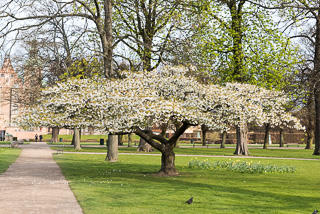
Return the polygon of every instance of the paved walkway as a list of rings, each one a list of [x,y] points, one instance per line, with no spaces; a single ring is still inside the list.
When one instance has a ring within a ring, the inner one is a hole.
[[[27,145],[22,145],[22,153],[15,163],[12,164],[6,172],[0,175],[0,214],[49,214],[53,213],[60,214],[82,214],[83,212],[63,175],[59,166],[53,161],[52,154],[53,152],[46,143],[38,143],[40,142]]]

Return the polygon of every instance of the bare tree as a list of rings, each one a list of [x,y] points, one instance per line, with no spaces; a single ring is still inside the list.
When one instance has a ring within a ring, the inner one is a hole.
[[[191,23],[186,20],[191,17],[186,15],[186,11],[192,7],[189,1],[173,0],[152,0],[148,1],[144,0],[136,0],[132,1],[126,0],[115,1],[114,7],[116,16],[114,32],[118,39],[117,42],[125,44],[131,52],[131,56],[126,56],[119,52],[117,56],[129,61],[130,64],[135,64],[135,59],[141,62],[139,67],[148,71],[153,70],[170,58],[173,47],[174,49],[173,40],[175,44],[183,41],[182,35],[183,35],[185,31],[190,29]],[[132,56],[138,56],[136,58]]]

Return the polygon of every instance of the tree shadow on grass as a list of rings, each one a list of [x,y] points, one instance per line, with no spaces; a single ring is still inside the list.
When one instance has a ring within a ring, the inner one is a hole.
[[[244,175],[239,173],[233,172],[214,171],[210,172],[197,170],[181,170],[181,175],[176,177],[158,177],[154,176],[160,168],[160,160],[155,161],[153,160],[147,161],[143,158],[134,160],[137,163],[127,163],[127,160],[123,160],[116,163],[112,163],[101,161],[101,156],[90,157],[95,160],[85,160],[78,156],[60,156],[59,159],[63,157],[63,162],[58,161],[70,179],[74,179],[74,183],[88,177],[97,181],[108,179],[116,181],[125,181],[130,182],[134,180],[134,184],[128,189],[133,192],[125,194],[135,194],[135,190],[150,192],[161,195],[165,195],[165,200],[180,200],[179,206],[184,206],[184,202],[191,196],[195,197],[193,207],[199,211],[205,206],[209,206],[213,209],[212,213],[222,213],[228,210],[233,213],[310,213],[318,207],[312,207],[319,202],[320,198],[314,189],[314,196],[309,193],[305,193],[304,186],[292,186],[286,185],[293,190],[281,189],[281,185],[288,182],[283,174],[283,179],[276,174],[263,176],[251,175]],[[275,184],[265,179],[274,178],[274,182],[280,182]],[[156,200],[153,196],[149,196],[150,200]],[[248,183],[243,183],[244,177]],[[260,183],[265,181],[265,185]],[[254,183],[258,186],[256,189]],[[78,157],[78,159],[73,158]]]

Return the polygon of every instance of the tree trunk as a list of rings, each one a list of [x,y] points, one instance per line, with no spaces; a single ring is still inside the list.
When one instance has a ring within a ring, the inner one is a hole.
[[[152,146],[145,141],[144,139],[140,138],[139,145],[137,149],[138,152],[142,151],[146,152],[150,152],[154,151]]]
[[[236,155],[243,155],[248,156],[249,154],[247,143],[247,134],[248,130],[247,128],[247,124],[244,124],[242,128],[238,127],[236,128],[237,132],[237,142],[236,149],[234,153]]]
[[[160,134],[163,138],[164,137],[166,136],[166,132],[168,128],[168,123],[162,123],[159,128],[160,128],[161,132]]]
[[[233,43],[232,50],[233,53],[232,58],[234,67],[233,69],[233,73],[230,77],[234,80],[238,81],[243,83],[246,79],[246,78],[243,72],[244,57],[242,43],[243,34],[242,29],[242,25],[243,21],[242,16],[244,13],[242,12],[243,4],[247,1],[230,1],[228,4],[230,15],[231,13],[231,19],[232,39]]]
[[[142,38],[143,42],[143,50],[142,55],[143,69],[147,71],[151,71],[152,69],[151,63],[152,57],[152,46],[153,34],[150,30],[152,29],[152,21],[150,16],[147,17],[145,22],[146,26],[143,32]]]
[[[94,133],[94,127],[93,126],[89,126],[88,129],[88,133],[89,135],[93,135]]]
[[[176,141],[190,126],[191,125],[187,123],[183,123],[181,127],[177,130],[175,130],[175,132],[171,138],[169,140],[165,138],[158,135],[153,134],[152,131],[148,131],[142,130],[138,127],[135,128],[135,133],[139,135],[140,137],[144,139],[151,145],[155,148],[162,153],[161,160],[161,168],[158,173],[158,175],[179,175],[179,174],[175,166],[175,153],[173,152]]]
[[[313,149],[313,145],[315,136],[315,113],[314,96],[311,94],[310,94],[308,99],[307,108],[308,124],[306,129],[307,135],[307,143],[305,149]]]
[[[225,145],[227,133],[228,132],[224,131],[223,130],[222,137],[220,148],[225,148]]]
[[[314,72],[313,79],[311,87],[313,88],[315,105],[315,149],[313,155],[320,155],[320,81],[320,31],[320,20],[316,19],[315,40],[315,45],[314,66]],[[319,11],[317,11],[318,12],[317,14],[319,18]]]
[[[75,145],[75,130],[73,128],[73,133],[71,145]]]
[[[165,152],[162,152],[161,161],[161,168],[158,173],[160,175],[172,176],[176,176],[179,175],[179,174],[175,166],[175,153],[173,152],[173,148],[170,146],[168,146]]]
[[[123,135],[118,135],[118,146],[123,146]]]
[[[201,134],[202,145],[205,146],[206,146],[207,142],[206,143],[207,139],[207,136],[206,136],[208,129],[206,126],[207,125],[202,124],[204,125],[201,125],[201,130],[202,134],[201,132],[202,136]]]
[[[265,124],[265,129],[264,144],[263,149],[267,149],[268,147],[268,142],[270,131],[271,128],[270,123],[266,123],[268,124]]]
[[[108,79],[109,78],[114,76],[113,63],[113,49],[112,44],[113,46],[112,25],[112,0],[104,0],[105,23],[103,24],[100,21],[99,26],[99,31],[102,43],[104,62],[105,75]],[[103,28],[102,30],[102,25],[104,25]],[[104,35],[106,36],[104,38],[103,34]]]
[[[107,78],[111,78],[115,75],[113,68],[113,47],[112,24],[112,1],[110,0],[104,0],[104,5],[103,10],[104,8],[105,18],[104,23],[102,23],[100,19],[95,21],[96,26],[99,32],[99,33],[101,40],[103,52],[104,65],[104,69],[105,77]],[[116,162],[118,159],[118,136],[109,134],[108,137],[107,145],[108,147],[106,160],[110,161],[111,162]]]
[[[81,150],[80,141],[80,130],[78,128],[74,128],[74,149],[77,150]]]
[[[128,134],[128,147],[132,147],[132,134]]]
[[[105,160],[112,162],[117,162],[118,160],[118,136],[116,135],[110,135],[109,133],[107,143],[107,155]]]
[[[314,130],[313,130],[309,132],[307,132],[307,143],[305,149],[313,149],[314,135]]]
[[[71,145],[75,145],[75,137],[76,129],[73,129],[74,133],[73,134]],[[79,129],[79,137],[81,143],[81,129]]]
[[[317,86],[314,91],[316,92],[314,93],[315,99],[315,112],[316,110],[315,118],[316,116],[315,123],[315,149],[313,155],[320,155],[320,90],[319,86]]]
[[[52,143],[55,143],[59,142],[58,139],[59,131],[59,127],[52,127]]]
[[[150,152],[154,151],[152,146],[146,142],[143,138],[140,138],[139,144],[137,150],[138,152],[142,151],[146,152]],[[149,130],[153,129],[150,127],[145,128],[148,130]]]
[[[177,130],[181,127],[181,123],[176,121],[174,122],[175,130]],[[179,137],[174,144],[174,147],[179,147],[179,142],[180,144]]]
[[[284,131],[281,127],[280,129],[280,147],[283,147],[284,145]]]

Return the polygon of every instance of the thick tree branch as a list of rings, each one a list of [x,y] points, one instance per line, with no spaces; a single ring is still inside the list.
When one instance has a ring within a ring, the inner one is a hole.
[[[169,139],[168,143],[172,145],[174,145],[174,144],[178,139],[191,125],[186,121],[184,121],[182,125],[179,129],[175,131],[174,135]]]
[[[146,133],[138,127],[133,127],[134,131],[134,133],[141,137],[142,138],[148,143],[155,148],[160,151],[164,151],[165,147],[165,146],[153,140],[152,137],[151,137]]]

